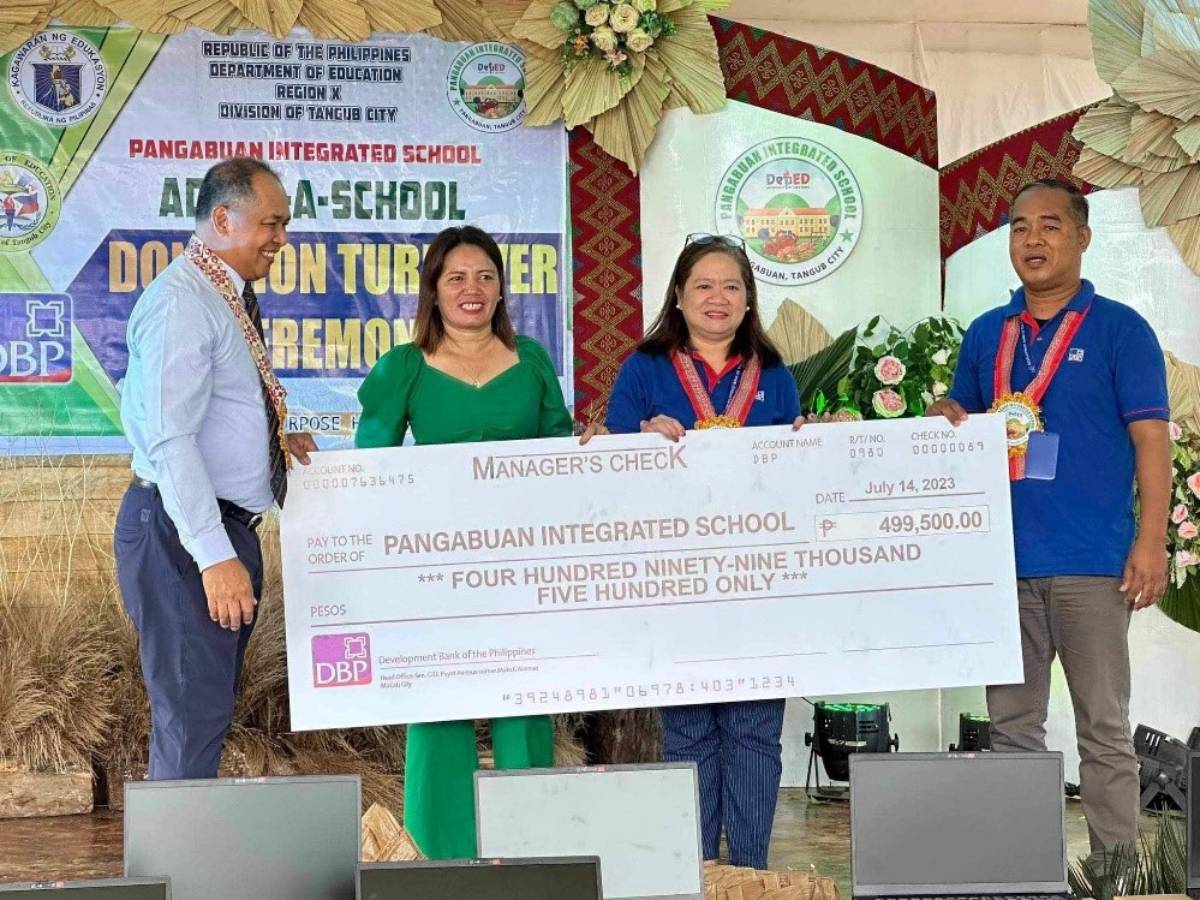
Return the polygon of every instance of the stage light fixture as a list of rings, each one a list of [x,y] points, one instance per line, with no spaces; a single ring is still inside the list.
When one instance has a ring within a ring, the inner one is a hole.
[[[954,752],[990,751],[992,747],[990,735],[990,717],[968,713],[959,713],[958,743],[949,745],[949,751]]]
[[[890,708],[887,704],[832,703],[818,701],[814,706],[814,731],[805,735],[805,745],[811,747],[805,791],[809,790],[812,777],[816,775],[816,793],[820,796],[822,789],[814,761],[819,756],[826,773],[830,779],[847,782],[849,778],[849,757],[852,753],[887,752],[899,749],[899,737],[890,734]]]
[[[1163,732],[1138,723],[1134,733],[1134,746],[1138,762],[1141,793],[1140,801],[1143,809],[1164,808],[1186,809],[1187,779],[1189,745]],[[1193,730],[1192,739],[1200,739]]]

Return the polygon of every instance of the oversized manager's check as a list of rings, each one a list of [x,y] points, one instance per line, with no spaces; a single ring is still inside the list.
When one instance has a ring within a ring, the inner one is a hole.
[[[580,448],[575,438],[321,453],[292,473],[282,537],[292,726],[305,729],[788,696],[1010,682],[1022,678],[1004,429],[1000,418],[979,415],[957,430],[939,419],[692,432],[676,445],[657,435],[608,436]]]

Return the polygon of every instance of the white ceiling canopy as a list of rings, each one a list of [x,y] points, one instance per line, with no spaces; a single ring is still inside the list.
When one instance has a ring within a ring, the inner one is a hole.
[[[1107,97],[1111,91],[1094,70],[1086,0],[857,0],[839,5],[817,0],[735,0],[720,16],[832,49],[873,63],[934,90],[938,97],[939,157],[943,165],[988,144],[1060,114]]]

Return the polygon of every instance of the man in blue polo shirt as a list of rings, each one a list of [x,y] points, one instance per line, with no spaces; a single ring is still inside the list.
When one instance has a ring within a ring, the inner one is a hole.
[[[993,411],[1006,415],[1025,682],[986,689],[995,750],[1044,750],[1052,660],[1060,657],[1073,702],[1080,759],[1081,797],[1094,855],[1135,841],[1140,785],[1129,725],[1130,671],[1127,635],[1131,612],[1155,604],[1166,590],[1166,530],[1172,477],[1164,357],[1149,323],[1129,307],[1099,295],[1081,275],[1082,256],[1091,239],[1086,198],[1070,183],[1047,179],[1024,186],[1013,202],[1010,219],[1010,260],[1023,285],[1008,304],[985,313],[972,323],[964,338],[952,391],[927,411],[959,425],[969,413]],[[1135,527],[1132,489],[1136,478],[1141,503],[1141,527]]]

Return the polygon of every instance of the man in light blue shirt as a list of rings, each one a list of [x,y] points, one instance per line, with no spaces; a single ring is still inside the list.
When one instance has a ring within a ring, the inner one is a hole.
[[[282,434],[282,390],[271,371],[263,345],[261,316],[251,283],[267,275],[275,255],[287,243],[288,198],[274,172],[256,159],[234,159],[217,164],[205,175],[197,197],[195,235],[187,248],[147,288],[134,307],[128,326],[129,365],[122,396],[122,423],[133,450],[134,479],[122,503],[115,529],[116,568],[125,606],[139,633],[141,660],[152,709],[149,776],[152,780],[215,777],[223,740],[232,720],[236,686],[262,583],[262,554],[255,528],[264,512],[286,495],[287,451],[306,465],[316,445],[309,434]]]

